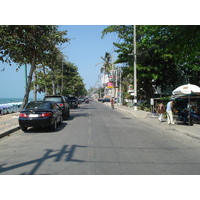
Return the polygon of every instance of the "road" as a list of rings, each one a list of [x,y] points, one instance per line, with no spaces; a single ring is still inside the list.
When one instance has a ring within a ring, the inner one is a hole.
[[[6,174],[13,175],[17,174],[22,175],[50,174],[51,175],[162,175],[167,174],[172,175],[176,174],[185,175],[189,174],[194,175],[200,174],[200,145],[199,141],[186,136],[166,132],[158,130],[146,124],[143,124],[138,120],[128,115],[112,109],[101,103],[93,101],[88,104],[81,104],[79,108],[75,109],[71,109],[71,117],[61,125],[56,132],[52,132],[48,129],[37,129],[31,128],[25,133],[20,130],[7,137],[0,139],[0,175]]]

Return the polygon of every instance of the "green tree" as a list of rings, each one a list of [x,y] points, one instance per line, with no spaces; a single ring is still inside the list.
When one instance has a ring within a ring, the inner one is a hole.
[[[54,67],[54,79],[55,79],[54,83],[55,91],[53,91],[52,82],[52,67],[46,67],[42,66],[37,68],[37,85],[39,86],[40,92],[44,92],[47,94],[52,94],[68,96],[78,96],[83,95],[85,96],[87,92],[85,88],[85,83],[84,85],[83,80],[81,77],[78,72],[78,69],[76,65],[68,61],[63,61],[63,64],[60,59],[56,66],[56,71],[55,68],[55,64]],[[63,81],[63,91],[61,91],[61,87]]]
[[[194,72],[199,72],[199,42],[199,26],[137,26],[137,64],[138,78],[137,82],[138,84],[139,94],[145,94],[147,99],[153,96],[154,91],[154,87],[160,86],[163,90],[168,87],[178,85],[185,80],[186,77],[193,76]],[[133,52],[133,26],[117,25],[119,26],[110,26],[103,30],[102,37],[111,32],[116,32],[121,42],[113,44],[117,47],[118,58],[115,63],[122,63],[128,65],[129,67],[123,69],[123,77],[133,73],[133,56],[128,55]]]
[[[101,57],[103,61],[103,65],[101,69],[100,70],[101,73],[105,72],[103,73],[108,74],[109,74],[110,70],[112,70],[112,59],[110,53],[106,52],[104,57],[101,56]]]
[[[200,43],[199,45],[200,37],[200,26],[198,25],[184,25],[174,26],[170,25],[172,26],[162,26],[162,30],[160,27],[160,31],[159,33],[161,37],[168,37],[167,41],[166,42],[169,50],[170,50],[174,57],[175,61],[179,68],[182,73],[182,76],[184,80],[184,83],[189,82],[199,85],[200,83]]]
[[[55,46],[64,43],[68,41],[68,39],[63,37],[68,33],[65,31],[58,31],[58,26],[46,25],[41,25],[37,26],[33,25],[19,26],[12,26],[7,25],[3,26],[0,26],[0,33],[1,37],[0,44],[0,60],[4,62],[5,61],[12,61],[21,65],[26,64],[30,64],[31,66],[28,78],[28,84],[23,103],[22,107],[24,107],[28,100],[31,85],[32,77],[33,73],[36,68],[36,65],[48,60],[50,54],[55,48]]]

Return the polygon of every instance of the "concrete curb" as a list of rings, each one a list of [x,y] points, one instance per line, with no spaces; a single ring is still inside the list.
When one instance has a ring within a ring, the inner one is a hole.
[[[20,126],[15,126],[17,127],[14,127],[10,129],[9,129],[4,132],[0,134],[0,138],[2,138],[20,129]]]

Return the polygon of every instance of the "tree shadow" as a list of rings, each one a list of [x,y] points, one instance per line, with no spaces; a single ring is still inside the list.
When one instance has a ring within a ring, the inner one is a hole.
[[[70,145],[64,145],[60,150],[46,149],[44,150],[46,151],[42,157],[32,160],[24,162],[7,167],[5,167],[6,165],[5,163],[1,165],[0,166],[0,173],[1,173],[16,169],[33,164],[35,164],[35,166],[28,172],[24,172],[20,174],[23,175],[34,175],[44,162],[49,159],[55,158],[53,162],[57,162],[61,161],[62,158],[65,157],[65,162],[84,162],[84,160],[80,160],[76,159],[73,158],[75,152],[77,148],[84,148],[87,146],[75,145],[71,145],[71,148]]]

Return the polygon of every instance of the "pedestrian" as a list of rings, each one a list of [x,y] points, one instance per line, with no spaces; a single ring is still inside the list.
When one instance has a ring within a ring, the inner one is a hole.
[[[166,111],[167,113],[167,120],[168,124],[174,124],[172,110],[174,101],[172,100],[168,102],[167,105]]]
[[[162,101],[160,104],[159,102],[159,105],[157,107],[157,112],[159,115],[159,121],[162,122],[164,118],[163,119],[163,114],[165,111],[165,107]]]
[[[112,109],[114,109],[114,97],[112,97],[111,100],[110,99]]]

